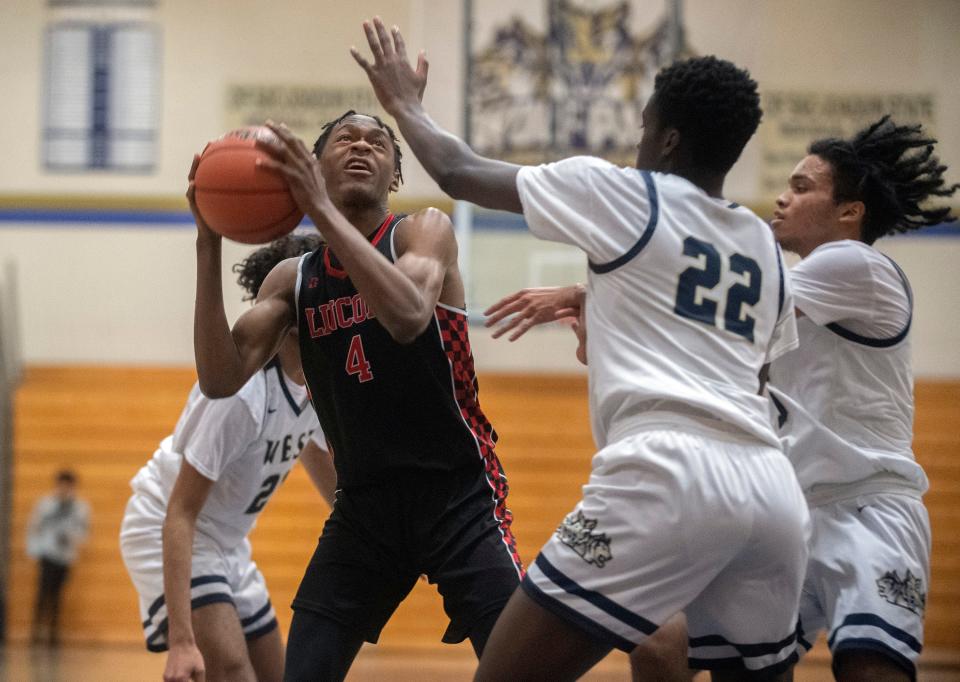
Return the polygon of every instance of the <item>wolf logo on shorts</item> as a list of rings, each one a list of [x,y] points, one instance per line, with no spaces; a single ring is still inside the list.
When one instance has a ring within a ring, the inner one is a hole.
[[[890,603],[908,610],[918,615],[922,615],[925,609],[926,594],[923,590],[923,583],[922,578],[915,576],[907,569],[904,578],[900,579],[896,571],[889,571],[876,581],[879,595]]]
[[[613,558],[610,547],[610,538],[605,534],[592,532],[597,524],[596,520],[586,518],[580,509],[575,512],[567,515],[557,531],[557,536],[560,541],[572,549],[586,562],[601,568]]]

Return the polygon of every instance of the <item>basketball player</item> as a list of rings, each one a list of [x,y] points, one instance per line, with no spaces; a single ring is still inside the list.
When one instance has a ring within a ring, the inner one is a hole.
[[[299,458],[326,501],[332,506],[336,477],[313,407],[309,405],[295,335],[287,336],[266,368],[252,376],[233,397],[217,400],[206,398],[195,384],[173,434],[163,440],[153,457],[130,482],[134,492],[127,506],[120,534],[122,556],[138,593],[147,649],[157,652],[169,651],[164,677],[167,682],[191,680],[280,680],[283,668],[283,650],[276,619],[263,577],[252,559],[248,535],[263,508]],[[309,251],[318,245],[319,237],[290,235],[258,250],[234,268],[243,287],[253,299],[274,264]]]
[[[431,176],[452,196],[488,207],[523,213],[535,236],[579,246],[591,262],[585,306],[592,428],[599,449],[583,497],[543,549],[499,619],[478,667],[478,680],[534,679],[563,680],[579,677],[615,647],[630,652],[677,612],[687,612],[691,664],[727,679],[771,678],[787,668],[794,657],[797,608],[806,554],[807,513],[801,490],[768,419],[766,400],[760,396],[760,368],[797,344],[793,303],[778,250],[768,227],[748,210],[722,199],[724,177],[759,124],[761,114],[755,81],[731,63],[709,57],[676,63],[658,74],[653,95],[645,108],[636,169],[621,169],[594,157],[577,157],[534,168],[479,157],[460,140],[437,127],[418,102],[428,69],[422,53],[416,71],[407,62],[402,37],[378,20],[364,24],[374,63],[352,50],[387,112],[395,117],[406,140]]]
[[[801,651],[810,648],[820,630],[827,629],[835,676],[843,682],[913,680],[923,640],[923,616],[928,585],[931,542],[928,515],[921,499],[929,484],[912,452],[913,382],[909,333],[912,317],[912,294],[906,277],[894,261],[871,246],[883,235],[908,232],[951,219],[948,208],[923,208],[930,198],[952,196],[958,186],[945,186],[944,168],[933,154],[935,141],[923,134],[920,126],[900,126],[885,117],[848,139],[825,139],[814,142],[791,176],[787,190],[779,196],[772,226],[781,246],[802,256],[792,272],[801,343],[799,349],[778,359],[771,368],[769,391],[776,407],[782,436],[809,504],[813,526],[810,557],[801,602]]]
[[[450,623],[442,640],[455,643],[468,638],[478,655],[521,575],[505,501],[507,486],[494,450],[496,435],[479,406],[454,232],[447,216],[433,207],[406,217],[389,212],[386,199],[401,183],[400,150],[392,130],[377,118],[349,111],[325,126],[312,152],[284,126],[271,126],[282,142],[261,144],[273,157],[262,164],[286,178],[294,198],[322,233],[326,244],[303,258],[284,261],[267,277],[256,304],[229,329],[224,315],[220,287],[219,238],[201,227],[199,236],[196,349],[201,387],[208,395],[230,395],[272,355],[278,342],[298,332],[305,377],[322,426],[333,450],[339,486],[336,502],[296,596],[284,675],[289,680],[340,680],[346,674],[363,641],[375,642],[389,617],[423,573],[439,588]]]

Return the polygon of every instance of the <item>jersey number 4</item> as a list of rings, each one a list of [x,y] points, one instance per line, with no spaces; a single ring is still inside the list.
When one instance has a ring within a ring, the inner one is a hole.
[[[361,336],[358,334],[352,337],[347,354],[345,368],[347,375],[357,375],[359,383],[364,383],[373,379],[370,362],[366,360]]]
[[[680,274],[674,311],[679,315],[716,327],[720,326],[717,320],[718,301],[698,289],[704,289],[712,293],[720,282],[723,262],[720,254],[713,245],[690,236],[684,240],[683,255],[699,260],[698,265],[689,267]],[[733,254],[729,259],[729,270],[743,276],[745,281],[732,284],[726,293],[722,328],[744,337],[752,342],[754,338],[755,319],[743,311],[743,305],[756,305],[760,300],[762,273],[756,261],[740,254]]]

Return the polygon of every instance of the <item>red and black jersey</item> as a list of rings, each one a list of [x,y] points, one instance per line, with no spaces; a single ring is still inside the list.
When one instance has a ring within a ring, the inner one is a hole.
[[[387,481],[394,473],[424,471],[448,471],[482,465],[498,497],[505,496],[506,483],[493,450],[497,437],[478,402],[478,388],[464,310],[438,304],[426,329],[411,344],[401,345],[382,327],[327,244],[301,259],[297,291],[298,326],[301,357],[308,387],[326,437],[332,446],[340,489]],[[393,263],[396,258],[393,243],[394,231],[405,216],[389,215],[370,240],[374,247]]]

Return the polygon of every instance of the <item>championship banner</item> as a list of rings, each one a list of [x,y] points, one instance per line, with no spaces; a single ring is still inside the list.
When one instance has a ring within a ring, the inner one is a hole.
[[[284,123],[304,139],[312,141],[320,134],[323,124],[338,117],[349,109],[384,116],[371,88],[367,86],[340,87],[330,86],[244,84],[232,84],[227,87],[224,124],[226,130],[261,124],[268,119]]]
[[[622,165],[633,165],[640,133],[641,112],[653,88],[653,77],[661,67],[688,54],[680,19],[680,0],[638,0],[633,2],[586,0],[543,0],[518,4],[513,0],[478,0],[472,4],[466,127],[471,144],[479,153],[521,164],[535,164],[579,154],[593,154]]]
[[[812,141],[826,137],[847,138],[888,113],[897,124],[922,124],[929,135],[934,133],[936,103],[934,94],[882,93],[878,94],[775,90],[762,91],[763,120],[758,133],[761,145],[761,161],[758,176],[760,197],[771,202],[783,191],[796,164],[806,156],[806,150]]]

